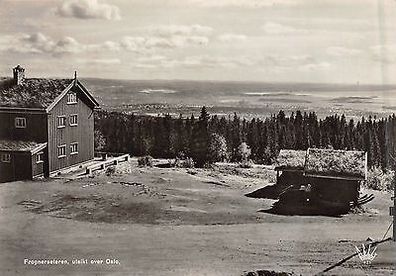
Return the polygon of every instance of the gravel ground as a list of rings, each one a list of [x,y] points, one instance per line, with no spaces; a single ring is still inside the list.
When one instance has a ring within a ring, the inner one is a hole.
[[[312,275],[356,251],[354,245],[358,246],[369,237],[380,240],[389,224],[388,208],[391,204],[391,194],[370,191],[377,197],[367,205],[367,211],[350,214],[341,217],[311,216],[281,216],[259,212],[271,207],[273,201],[248,198],[243,195],[270,183],[274,179],[269,169],[259,167],[243,171],[223,164],[220,168],[208,169],[140,168],[133,161],[110,176],[98,174],[93,177],[70,181],[58,179],[53,180],[17,182],[0,184],[0,275],[241,275],[248,271],[265,270],[292,273],[296,275]],[[356,257],[331,271],[330,275],[395,275],[396,247],[391,242],[378,247],[377,256],[370,265],[365,265]],[[70,264],[59,265],[24,265],[24,259],[53,259],[66,259]],[[103,264],[92,264],[90,260],[103,260]]]

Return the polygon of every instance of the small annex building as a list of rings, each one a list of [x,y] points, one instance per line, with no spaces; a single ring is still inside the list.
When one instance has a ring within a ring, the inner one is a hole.
[[[363,151],[354,151],[310,148],[306,151],[288,150],[281,150],[277,159],[275,169],[277,172],[277,184],[283,188],[292,187],[296,189],[303,187],[309,187],[310,196],[317,202],[330,205],[349,206],[350,202],[358,202],[360,187],[361,182],[367,179],[367,153]]]
[[[53,174],[62,169],[90,160],[94,158],[94,110],[99,108],[99,104],[75,75],[74,79],[59,79],[25,78],[25,69],[18,65],[13,70],[13,78],[4,78],[0,80],[0,182],[28,179]]]

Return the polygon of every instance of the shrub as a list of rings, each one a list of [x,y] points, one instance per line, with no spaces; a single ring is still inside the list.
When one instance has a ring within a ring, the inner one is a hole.
[[[106,168],[106,170],[105,174],[108,176],[114,175],[116,170],[115,166],[111,166],[111,167]]]
[[[176,158],[173,164],[171,164],[175,167],[180,168],[194,168],[194,163],[193,159],[189,157],[185,158],[181,158],[177,157]]]
[[[210,162],[217,162],[226,160],[228,157],[227,148],[227,144],[226,140],[223,136],[216,133],[215,133],[211,135],[210,140],[209,150]]]
[[[242,168],[251,168],[253,167],[253,163],[252,160],[243,160],[239,163],[239,167]]]
[[[106,145],[106,140],[104,136],[101,131],[96,129],[95,131],[94,129],[94,145],[95,151],[101,151],[105,149]]]
[[[185,159],[183,163],[185,168],[194,168],[195,166],[194,162],[192,158],[189,157]]]
[[[239,167],[244,168],[251,168],[252,166],[252,162],[250,158],[251,152],[251,150],[249,146],[244,142],[240,144],[238,148],[238,153],[241,159],[240,160]]]
[[[147,166],[152,167],[153,165],[153,158],[150,156],[142,156],[144,157],[139,157],[137,161],[138,161],[138,166],[142,167],[146,167]]]
[[[380,168],[376,167],[372,167],[368,172],[368,176],[365,185],[368,189],[369,188],[376,190],[384,191],[393,190],[394,172],[395,171],[384,171]]]

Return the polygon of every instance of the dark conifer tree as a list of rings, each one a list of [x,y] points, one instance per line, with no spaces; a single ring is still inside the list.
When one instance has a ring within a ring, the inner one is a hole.
[[[201,167],[207,163],[209,159],[209,143],[210,139],[208,129],[209,115],[207,111],[205,105],[201,110],[201,112],[198,121],[194,124],[193,129],[192,145],[191,152],[191,156],[195,162],[196,166]]]

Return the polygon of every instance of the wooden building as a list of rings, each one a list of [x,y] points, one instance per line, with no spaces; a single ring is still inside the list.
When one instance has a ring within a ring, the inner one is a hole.
[[[305,180],[303,175],[304,167],[305,163],[306,151],[298,150],[286,150],[284,149],[280,151],[276,161],[275,168],[276,173],[277,171],[277,185],[282,187],[286,187],[290,185],[297,184],[303,184]]]
[[[0,182],[33,178],[39,176],[47,176],[65,168],[93,159],[94,155],[94,110],[100,106],[75,75],[75,79],[51,79],[25,78],[25,70],[19,65],[13,69],[13,78],[3,79],[0,84]]]
[[[362,151],[354,151],[310,148],[306,151],[281,150],[277,160],[275,169],[277,172],[277,186],[280,186],[279,200],[277,207],[288,213],[292,213],[297,210],[303,213],[309,213],[313,211],[320,214],[327,213],[342,213],[347,212],[353,203],[358,203],[361,182],[367,180],[367,154]]]
[[[304,169],[304,175],[306,179],[306,183],[311,185],[313,194],[323,201],[329,201],[340,205],[347,204],[351,202],[357,202],[359,196],[360,186],[361,182],[367,179],[367,154],[363,151],[356,151],[321,149],[309,148],[307,152]]]

